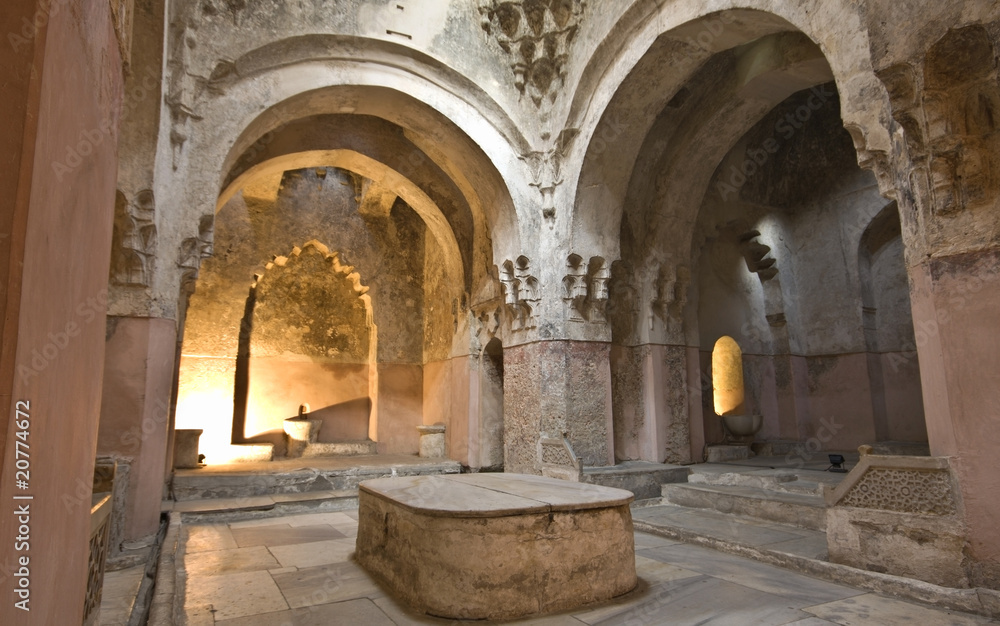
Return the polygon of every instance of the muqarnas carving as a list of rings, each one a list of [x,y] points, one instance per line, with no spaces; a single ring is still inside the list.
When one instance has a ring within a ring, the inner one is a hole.
[[[540,106],[544,101],[554,102],[558,88],[562,86],[570,48],[578,29],[578,25],[585,6],[584,0],[481,0],[480,11],[483,17],[483,29],[490,35],[495,36],[500,46],[513,60],[511,66],[514,72],[516,88],[523,94],[527,93],[535,105]]]
[[[202,260],[211,256],[213,252],[214,226],[214,215],[203,215],[199,221],[199,236],[187,238],[182,241],[178,262],[179,267],[196,276]]]
[[[762,233],[756,230],[750,230],[740,236],[740,247],[749,271],[757,274],[762,283],[771,280],[778,274],[778,270],[775,266],[776,260],[769,256],[771,248],[758,240]]]
[[[653,313],[666,323],[679,320],[687,303],[691,273],[689,268],[685,266],[665,266],[660,267],[654,286],[654,295],[651,308]]]
[[[129,286],[149,286],[152,275],[156,251],[157,232],[155,222],[155,204],[153,192],[149,190],[142,190],[130,202],[120,190],[116,194],[116,198],[110,278],[113,284]]]
[[[354,267],[342,263],[339,253],[331,251],[320,242],[314,240],[293,249],[288,256],[279,256],[265,266],[265,273],[257,275],[251,289],[253,307],[251,352],[254,357],[278,357],[290,354],[307,356],[319,361],[358,364],[369,363],[374,331],[371,300]]]
[[[572,253],[567,259],[567,273],[563,280],[567,319],[571,321],[583,321],[602,322],[606,321],[606,308],[608,300],[608,285],[611,275],[608,265],[602,257],[593,257],[586,264],[582,257]]]
[[[531,275],[530,262],[526,257],[520,256],[515,262],[505,261],[500,272],[500,280],[503,291],[505,308],[510,320],[512,330],[523,330],[536,327],[536,311],[537,305],[540,300],[539,286],[537,278]]]
[[[929,49],[922,68],[904,63],[891,66],[877,73],[888,91],[894,120],[903,128],[908,156],[915,168],[908,176],[918,185],[929,187],[933,214],[948,215],[963,209],[987,206],[999,185],[997,154],[1000,147],[1000,76],[995,61],[996,53],[989,33],[981,24],[949,31]]]

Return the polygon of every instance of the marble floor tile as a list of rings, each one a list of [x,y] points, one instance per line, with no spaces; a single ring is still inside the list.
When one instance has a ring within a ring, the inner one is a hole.
[[[238,547],[228,526],[223,524],[192,525],[183,527],[183,533],[185,544],[185,551],[189,553],[230,549]]]
[[[233,529],[231,532],[238,546],[245,547],[265,545],[269,547],[274,546],[290,545],[345,538],[345,534],[328,525],[318,525],[293,527],[286,525]]]
[[[393,621],[368,598],[300,608],[284,611],[215,622],[221,626],[334,626],[338,625],[351,626],[396,626],[397,622]]]
[[[352,562],[342,562],[335,564],[304,568],[294,572],[274,575],[273,579],[280,589],[291,608],[325,604],[353,599],[381,597],[384,593],[364,570]]]
[[[202,612],[206,609],[213,614],[216,621],[284,610],[290,608],[275,582],[266,571],[251,572],[199,577],[194,580],[189,578],[185,587],[185,608],[191,607],[196,611]]]
[[[127,623],[140,586],[145,575],[145,565],[139,565],[126,569],[106,572],[103,581],[101,600],[100,626],[114,626]]]
[[[875,623],[881,626],[901,626],[913,624],[932,624],[936,626],[968,626],[995,623],[986,618],[953,611],[937,609],[884,597],[869,593],[842,600],[805,608],[804,610],[818,617],[843,626],[867,626]]]
[[[768,549],[820,560],[827,560],[828,546],[825,534],[813,537],[805,537],[776,543],[768,544],[764,547]]]
[[[637,554],[677,566],[782,597],[793,606],[799,608],[842,599],[865,593],[856,589],[816,579],[788,570],[692,545],[684,544],[643,550]]]
[[[344,512],[327,512],[323,513],[302,514],[290,516],[283,518],[290,526],[294,527],[327,524],[337,527],[343,525],[357,527],[357,519],[350,517]]]
[[[355,539],[336,539],[332,540],[272,547],[268,548],[282,567],[292,567],[305,568],[348,561],[350,557],[355,551]]]
[[[188,578],[197,578],[235,572],[245,572],[261,570],[277,569],[281,566],[264,545],[245,548],[238,548],[206,552],[186,553],[184,557],[184,565]]]
[[[651,588],[641,602],[611,615],[606,611],[576,616],[587,624],[606,626],[623,626],[665,624],[681,626],[722,625],[744,626],[749,625],[778,625],[807,618],[809,614],[789,606],[785,598],[711,577],[700,577],[671,581]]]
[[[660,547],[670,545],[674,545],[680,542],[662,537],[652,534],[640,532],[635,532],[635,547],[637,550],[647,548]]]

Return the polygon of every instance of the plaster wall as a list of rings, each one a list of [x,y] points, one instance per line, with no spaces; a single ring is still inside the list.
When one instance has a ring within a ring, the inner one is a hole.
[[[13,99],[0,130],[7,165],[13,161],[12,176],[4,178],[5,202],[12,202],[2,213],[12,239],[3,246],[11,261],[4,268],[5,295],[2,382],[4,439],[0,491],[6,509],[0,520],[4,570],[0,580],[0,622],[33,625],[82,622],[89,550],[91,487],[97,443],[105,337],[106,292],[117,164],[117,133],[123,81],[122,61],[108,2],[65,2],[59,12],[48,12],[49,4],[16,0],[3,6],[3,33],[19,34],[39,11],[47,15],[46,24],[36,32],[28,29],[23,47],[13,47],[7,38],[0,60],[15,78],[7,98]],[[30,494],[30,550],[16,555],[30,558],[30,614],[15,607],[14,546],[20,523],[14,513],[13,496]],[[18,429],[14,403],[29,402],[30,489],[16,488],[15,435]],[[66,165],[70,152],[78,156]]]
[[[1000,450],[1000,435],[994,425],[1000,385],[1000,372],[990,364],[1000,348],[1000,338],[996,332],[995,303],[1000,296],[1000,255],[995,250],[933,259],[926,265],[911,268],[913,306],[916,312],[917,344],[921,354],[940,353],[940,360],[921,359],[921,374],[924,390],[937,390],[933,394],[925,393],[924,400],[928,415],[927,426],[932,456],[953,456],[952,463],[959,481],[969,540],[968,553],[972,560],[970,575],[973,584],[996,587],[1000,581],[1000,541],[993,530],[1000,513],[1000,502],[994,495],[1000,487],[1000,479],[995,470],[995,451]]]

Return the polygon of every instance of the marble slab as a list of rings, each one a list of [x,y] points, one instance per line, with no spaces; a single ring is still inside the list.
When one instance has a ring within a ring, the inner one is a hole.
[[[392,500],[395,504],[426,515],[448,517],[498,517],[521,514],[606,508],[628,504],[634,499],[632,493],[624,490],[583,483],[577,483],[532,475],[479,473],[458,475],[422,476],[378,479],[362,482],[359,491]]]

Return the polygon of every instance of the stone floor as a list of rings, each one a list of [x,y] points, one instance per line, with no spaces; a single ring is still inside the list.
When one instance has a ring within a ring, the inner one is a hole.
[[[105,573],[101,599],[100,626],[119,626],[127,624],[147,567],[143,564],[128,568]]]
[[[456,623],[411,613],[392,599],[351,559],[357,530],[356,511],[291,516],[220,524],[185,524],[182,530],[183,553],[184,613],[188,626],[223,624],[233,626],[313,626],[333,624],[373,626]],[[582,608],[569,613],[518,622],[546,626],[592,624],[632,626],[670,624],[794,624],[801,626],[878,624],[884,626],[918,623],[941,625],[987,624],[986,618],[930,608],[811,578],[794,572],[695,546],[636,532],[636,556],[640,585],[636,590],[610,603]],[[762,536],[762,540],[783,538]]]

